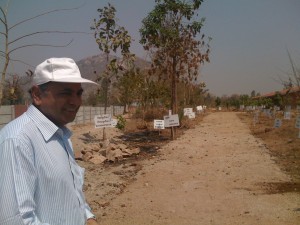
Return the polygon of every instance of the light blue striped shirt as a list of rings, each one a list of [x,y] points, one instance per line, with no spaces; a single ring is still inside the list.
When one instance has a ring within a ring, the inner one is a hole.
[[[84,175],[84,169],[79,167],[74,158],[72,146],[70,140],[71,133],[66,127],[62,128],[58,127],[49,120],[34,106],[30,106],[24,114],[11,122],[0,131],[0,225],[84,225],[87,219],[93,216],[85,200],[82,190]]]

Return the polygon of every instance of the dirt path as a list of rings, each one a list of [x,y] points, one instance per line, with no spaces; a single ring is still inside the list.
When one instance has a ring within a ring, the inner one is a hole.
[[[290,181],[289,177],[283,173],[273,161],[264,145],[261,141],[253,137],[246,125],[239,120],[235,113],[220,112],[208,115],[195,129],[188,130],[183,136],[163,147],[159,157],[143,162],[143,168],[138,174],[135,181],[125,188],[124,192],[115,198],[101,213],[101,224],[110,225],[151,225],[226,225],[239,225],[243,224],[250,225],[258,224],[267,225],[293,225],[300,224],[300,196],[296,193],[269,194],[268,189],[268,184]]]

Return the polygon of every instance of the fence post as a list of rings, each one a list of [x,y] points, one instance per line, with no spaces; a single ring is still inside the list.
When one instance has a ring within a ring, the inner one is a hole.
[[[11,105],[11,120],[14,120],[15,118],[15,105]]]

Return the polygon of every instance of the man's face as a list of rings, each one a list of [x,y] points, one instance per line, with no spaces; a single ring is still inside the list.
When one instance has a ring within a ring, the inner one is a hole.
[[[41,112],[49,119],[55,124],[60,127],[74,120],[77,112],[82,102],[82,94],[83,90],[80,83],[68,83],[50,82],[45,90],[41,90],[36,87],[36,91],[38,92],[38,95],[34,95],[33,99],[34,103]]]

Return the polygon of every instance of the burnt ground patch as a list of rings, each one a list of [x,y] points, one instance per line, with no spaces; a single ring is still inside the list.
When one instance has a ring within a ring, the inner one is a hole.
[[[285,193],[289,192],[300,193],[300,183],[298,182],[265,182],[256,184],[267,194],[278,194]]]
[[[131,146],[140,148],[141,153],[154,154],[156,154],[158,149],[160,149],[162,145],[163,145],[171,141],[171,138],[164,133],[154,130],[145,130],[143,131],[139,131],[127,133],[120,136],[118,138],[129,144]]]

